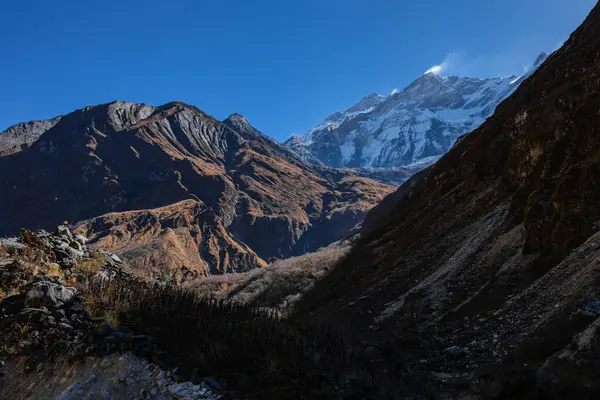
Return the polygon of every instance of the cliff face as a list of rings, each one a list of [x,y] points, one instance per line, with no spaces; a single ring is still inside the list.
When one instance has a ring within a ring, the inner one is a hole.
[[[331,174],[305,165],[284,148],[254,129],[240,116],[232,116],[223,123],[187,104],[171,103],[162,107],[116,102],[78,110],[63,117],[28,148],[16,154],[0,157],[1,191],[7,194],[0,197],[0,234],[16,233],[20,227],[50,227],[66,220],[72,222],[83,221],[79,228],[95,240],[132,258],[152,261],[155,271],[163,258],[161,249],[175,247],[180,255],[167,257],[166,263],[180,269],[193,269],[200,274],[246,270],[260,265],[274,257],[286,257],[315,249],[343,237],[392,187],[344,174]],[[368,189],[365,193],[356,189],[359,184]]]
[[[308,295],[299,307],[298,317],[325,319],[345,327],[353,326],[357,337],[375,343],[388,358],[401,357],[415,374],[423,373],[430,387],[445,386],[437,371],[444,371],[447,379],[463,379],[462,386],[493,398],[507,398],[526,387],[550,398],[584,398],[600,391],[597,383],[589,379],[599,362],[593,352],[600,343],[597,331],[600,297],[598,251],[600,155],[600,6],[596,6],[584,24],[508,99],[499,105],[494,115],[478,129],[466,135],[434,165],[414,177],[370,212],[363,225],[363,239],[346,261]],[[501,369],[480,368],[500,363]]]

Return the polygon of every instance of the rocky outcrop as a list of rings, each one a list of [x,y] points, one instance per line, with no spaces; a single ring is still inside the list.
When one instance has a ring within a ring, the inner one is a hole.
[[[134,333],[126,327],[119,327],[119,316],[108,308],[115,293],[107,289],[105,293],[99,293],[98,289],[106,289],[111,282],[123,283],[129,278],[118,257],[107,252],[100,253],[88,248],[80,236],[75,236],[62,224],[55,233],[23,231],[21,237],[3,241],[0,245],[0,387],[0,398],[104,398],[108,396],[125,399],[135,398],[152,399],[177,398],[220,399],[220,385],[215,378],[208,377],[196,382],[183,382],[174,370],[166,370],[166,354],[150,336]],[[74,266],[57,266],[55,257],[62,249],[62,245],[76,238],[81,254]],[[141,281],[132,281],[134,286],[143,285]],[[98,253],[107,256],[98,259]],[[80,289],[70,286],[74,282]]]
[[[477,396],[485,398],[597,398],[600,390],[592,377],[597,369],[598,321],[598,228],[600,192],[596,190],[600,149],[598,115],[600,92],[600,5],[557,53],[549,57],[481,127],[463,137],[446,155],[371,211],[363,226],[363,239],[344,262],[298,304],[298,318],[327,320],[352,331],[359,339],[376,346],[391,364],[401,358],[404,370],[410,370],[418,390],[428,388],[450,398]]]
[[[183,275],[216,273],[248,270],[274,258],[283,258],[314,250],[344,237],[392,187],[345,173],[306,165],[288,150],[256,130],[242,116],[233,115],[222,123],[191,106],[181,103],[172,103],[159,107],[129,103],[115,102],[108,104],[85,108],[64,116],[25,152],[0,158],[0,190],[5,194],[0,199],[0,234],[14,233],[24,226],[48,228],[65,221],[82,221],[80,230],[94,241],[117,251],[135,265],[147,264],[151,273],[179,278]]]
[[[216,218],[212,210],[196,200],[186,200],[169,206],[148,210],[111,213],[82,222],[76,229],[87,237],[95,246],[112,251],[119,255],[137,275],[147,278],[181,283],[187,280],[210,274],[245,271],[258,267],[266,266],[266,262],[244,243],[231,236],[219,221],[215,222]]]
[[[26,123],[23,122],[13,126],[5,131],[0,133],[0,156],[3,156],[17,153],[29,147],[44,133],[58,123],[61,117],[60,116],[50,120],[33,121]]]

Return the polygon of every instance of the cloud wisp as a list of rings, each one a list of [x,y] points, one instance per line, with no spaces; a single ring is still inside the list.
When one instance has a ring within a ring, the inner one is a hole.
[[[459,62],[462,57],[464,52],[460,51],[453,51],[455,52],[448,53],[442,63],[433,66],[428,69],[424,74],[431,73],[440,75],[450,70],[456,66]]]
[[[442,62],[429,68],[425,73],[432,73],[447,76],[451,75],[483,78],[496,77],[508,77],[514,75],[527,73],[532,68],[537,56],[544,50],[548,50],[548,46],[539,46],[539,52],[537,53],[529,47],[525,48],[518,45],[513,45],[507,50],[497,54],[481,54],[473,56],[462,50],[458,50],[448,53]]]

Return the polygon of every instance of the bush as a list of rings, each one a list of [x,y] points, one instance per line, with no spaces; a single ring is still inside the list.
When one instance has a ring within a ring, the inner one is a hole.
[[[299,327],[281,318],[273,311],[256,309],[247,305],[216,300],[203,300],[191,291],[175,286],[142,283],[134,280],[111,280],[91,279],[83,288],[87,305],[101,308],[119,316],[119,323],[135,332],[153,336],[167,353],[166,360],[154,360],[160,363],[178,367],[184,379],[206,376],[217,376],[223,379],[224,388],[242,394],[244,398],[254,399],[309,398],[336,399],[359,393],[359,398],[379,398],[373,388],[374,376],[369,366],[352,356],[349,342],[330,329],[313,327]]]

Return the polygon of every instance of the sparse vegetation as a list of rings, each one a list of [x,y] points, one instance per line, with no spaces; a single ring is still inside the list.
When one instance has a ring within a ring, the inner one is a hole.
[[[93,252],[91,257],[82,260],[76,264],[76,269],[77,269],[83,272],[90,273],[95,273],[99,271],[105,265],[109,258],[108,254],[96,251],[97,252]]]
[[[283,316],[288,315],[301,295],[312,288],[315,282],[323,278],[349,251],[349,245],[336,243],[316,252],[283,260],[278,260],[267,267],[240,274],[231,274],[212,276],[191,282],[186,285],[196,291],[201,298],[208,299],[219,299],[274,310]]]
[[[282,319],[273,311],[260,310],[243,304],[201,299],[191,291],[177,286],[143,283],[132,280],[107,280],[92,279],[85,286],[86,306],[93,314],[118,315],[121,326],[152,336],[166,352],[165,359],[156,362],[178,367],[183,379],[189,379],[210,374],[223,378],[225,391],[234,391],[249,399],[314,398],[347,398],[352,393],[360,398],[382,398],[385,385],[374,385],[376,380],[368,365],[358,359],[352,352],[348,341],[329,329],[320,328],[298,327]]]
[[[65,280],[65,276],[64,272],[61,267],[57,264],[53,263],[49,263],[45,268],[45,275],[51,277],[58,277],[62,280]]]

